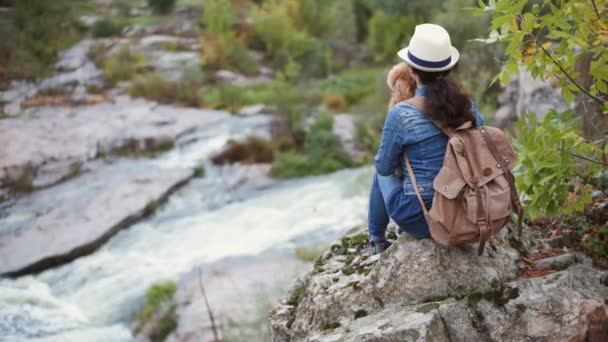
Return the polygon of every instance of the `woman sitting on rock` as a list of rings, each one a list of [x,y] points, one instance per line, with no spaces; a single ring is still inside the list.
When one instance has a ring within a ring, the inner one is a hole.
[[[483,121],[470,98],[457,83],[446,78],[459,59],[459,51],[452,46],[449,34],[443,27],[432,24],[417,25],[408,47],[398,51],[398,55],[406,63],[393,67],[387,81],[393,92],[390,109],[384,125],[380,146],[375,158],[376,173],[373,180],[370,197],[368,221],[369,225],[370,255],[379,254],[390,245],[386,239],[386,229],[391,217],[398,226],[400,233],[405,232],[416,238],[430,238],[430,233],[411,181],[408,176],[402,178],[395,174],[408,174],[403,161],[403,155],[407,154],[417,180],[418,188],[428,209],[430,209],[434,193],[433,182],[442,165],[444,154],[446,150],[448,138],[437,125],[443,128],[455,128],[468,121],[472,121],[477,125],[483,125]]]

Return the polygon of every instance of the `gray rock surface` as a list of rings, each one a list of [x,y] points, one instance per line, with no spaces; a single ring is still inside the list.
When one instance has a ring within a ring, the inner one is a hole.
[[[372,315],[356,319],[344,327],[340,326],[332,330],[330,325],[324,328],[333,331],[314,334],[307,340],[313,342],[335,342],[339,341],[350,342],[378,341],[423,342],[427,341],[440,342],[446,342],[450,341],[441,317],[437,309],[438,305],[432,303],[404,309],[399,307],[388,308]],[[365,314],[361,311],[360,315]]]
[[[178,289],[173,301],[179,320],[178,328],[167,338],[167,342],[199,342],[214,341],[212,327],[206,305],[201,293],[201,281],[204,286],[216,324],[220,329],[219,333],[236,341],[253,341],[243,334],[248,329],[259,329],[267,319],[266,313],[268,306],[276,304],[291,280],[310,269],[310,264],[295,259],[292,251],[281,251],[255,257],[250,256],[226,259],[211,266],[201,266],[200,276],[197,268],[185,275],[178,283]],[[137,341],[148,341],[139,336]]]
[[[21,118],[0,120],[0,189],[29,190],[52,185],[70,176],[87,161],[103,155],[128,151],[143,152],[147,150],[161,149],[171,145],[181,135],[200,127],[212,125],[230,116],[226,112],[191,109],[159,105],[150,102],[122,97],[111,103],[75,108],[44,107],[33,109],[28,109]]]
[[[362,254],[366,243],[365,228],[351,231],[318,260],[313,271],[294,286],[285,300],[271,313],[270,321],[272,341],[519,341],[555,341],[576,338],[584,339],[586,335],[601,336],[608,333],[608,323],[605,319],[608,307],[604,301],[607,297],[608,287],[601,284],[600,279],[604,273],[587,265],[575,264],[558,273],[535,279],[520,279],[520,257],[528,254],[536,245],[531,235],[525,230],[520,238],[514,226],[508,225],[499,236],[492,240],[481,258],[476,256],[474,245],[446,249],[429,240],[415,240],[403,235],[375,261]],[[391,323],[385,326],[378,323],[385,321]],[[529,320],[539,320],[532,325]]]
[[[513,299],[500,308],[496,308],[494,304],[486,300],[479,302],[477,309],[492,340],[497,341],[608,341],[608,306],[605,301],[608,296],[608,288],[599,281],[603,273],[588,266],[576,265],[566,270],[539,278],[525,279],[514,282],[510,285],[518,290],[518,297]]]
[[[347,113],[343,113],[334,115],[333,133],[337,135],[340,139],[347,153],[355,160],[361,160],[364,154],[364,152],[357,148],[355,143],[356,129],[354,119],[352,115]]]
[[[548,81],[543,81],[534,79],[531,74],[521,67],[519,75],[512,75],[509,82],[505,87],[502,94],[498,97],[499,107],[495,115],[495,122],[496,126],[504,129],[510,127],[512,123],[519,120],[522,114],[529,112],[533,112],[541,120],[549,111],[553,109],[559,112],[572,108],[565,101],[560,93],[560,89],[556,88]]]
[[[35,272],[70,260],[93,251],[118,231],[132,224],[138,219],[152,212],[158,204],[174,190],[193,176],[193,169],[162,169],[142,162],[125,160],[96,167],[69,182],[20,198],[11,205],[1,209],[0,216],[4,217],[0,230],[0,274],[19,274]]]
[[[537,260],[533,263],[532,267],[535,269],[550,269],[561,270],[565,269],[578,262],[583,258],[579,257],[574,253],[563,253],[565,254],[558,255]]]

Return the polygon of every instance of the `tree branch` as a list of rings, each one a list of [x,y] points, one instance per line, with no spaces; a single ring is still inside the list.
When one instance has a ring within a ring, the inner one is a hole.
[[[578,158],[595,163],[608,167],[608,164],[601,161],[596,160],[579,154],[573,153],[571,152],[570,154],[575,157]]]
[[[598,19],[601,19],[599,12],[595,3],[595,0],[591,0],[591,2],[595,12]]]
[[[218,342],[222,341],[220,340],[213,313],[210,307],[204,286],[203,282],[202,273],[202,267],[199,267],[198,269],[199,283],[202,294],[203,297],[205,302],[207,311],[209,316],[214,337],[214,342]]]
[[[603,105],[607,102],[602,99],[596,96],[592,95],[589,91],[585,89],[576,82],[566,71],[557,60],[556,61],[547,50],[537,41],[536,40],[536,45],[543,51],[545,55],[551,59],[551,60],[560,70],[568,79],[571,83],[575,85],[579,90],[598,103],[603,106]]]

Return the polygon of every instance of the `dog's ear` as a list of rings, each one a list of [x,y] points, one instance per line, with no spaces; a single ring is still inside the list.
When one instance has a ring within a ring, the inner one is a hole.
[[[409,80],[410,78],[409,70],[409,66],[403,62],[393,66],[389,72],[387,78],[387,84],[391,90],[394,90],[397,82],[402,79]]]

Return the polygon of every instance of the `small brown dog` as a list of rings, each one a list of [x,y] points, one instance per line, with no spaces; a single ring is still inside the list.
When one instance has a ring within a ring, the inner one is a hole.
[[[388,74],[387,79],[387,84],[391,90],[391,97],[388,106],[389,110],[398,103],[414,96],[416,87],[416,81],[411,77],[410,67],[404,63],[399,63],[392,68]],[[395,171],[395,175],[400,178],[404,177],[401,165]]]
[[[390,71],[387,77],[387,84],[391,90],[392,94],[389,103],[389,109],[398,103],[414,96],[416,87],[415,80],[411,77],[410,67],[406,64],[402,62],[394,66]]]

